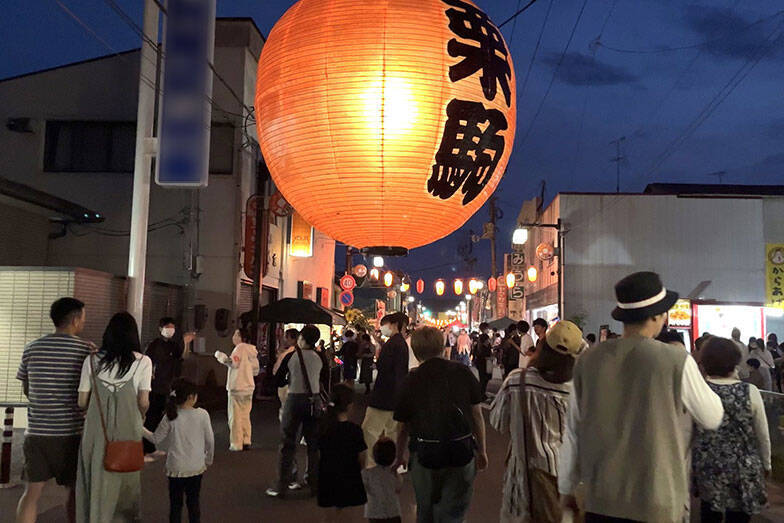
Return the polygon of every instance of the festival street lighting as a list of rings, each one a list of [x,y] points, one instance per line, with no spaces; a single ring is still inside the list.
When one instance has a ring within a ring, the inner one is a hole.
[[[524,227],[519,227],[513,232],[512,243],[515,245],[523,245],[527,242],[529,234],[528,229]]]
[[[384,261],[383,257],[379,256],[375,256],[374,258],[373,256],[373,266],[377,268],[380,268],[384,266]]]
[[[514,273],[511,272],[506,275],[506,284],[509,289],[510,289],[514,288],[516,280],[515,277]]]

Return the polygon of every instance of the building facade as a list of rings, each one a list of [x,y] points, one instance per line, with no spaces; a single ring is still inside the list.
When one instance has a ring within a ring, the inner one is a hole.
[[[613,286],[619,280],[632,272],[650,270],[659,273],[667,287],[679,292],[689,303],[682,303],[692,317],[684,320],[690,327],[684,329],[689,339],[705,331],[728,337],[732,326],[739,326],[744,337],[784,332],[781,310],[766,307],[765,269],[767,244],[784,243],[784,192],[780,187],[653,185],[641,194],[593,194],[561,193],[538,215],[538,223],[562,223],[562,245],[558,245],[558,234],[555,229],[532,227],[523,250],[527,265],[537,268],[537,281],[526,283],[525,310],[530,320],[540,317],[553,321],[558,315],[558,271],[563,273],[563,318],[579,320],[586,332],[599,333],[601,326],[620,333],[621,325],[610,317],[615,302]],[[536,250],[541,244],[550,245],[559,256],[543,261],[537,257]],[[520,215],[523,223],[537,218]]]
[[[0,81],[0,119],[4,124],[0,131],[0,176],[7,184],[23,184],[24,190],[39,191],[85,208],[103,217],[102,223],[81,223],[55,210],[10,196],[0,188],[0,266],[78,267],[124,277],[127,273],[140,52],[133,50]],[[242,268],[246,201],[263,187],[257,187],[258,154],[253,146],[256,141],[255,126],[245,107],[253,107],[257,65],[265,39],[251,19],[218,19],[216,23],[211,136],[208,186],[198,190],[151,187],[147,260],[147,280],[180,288],[184,305],[178,312],[186,329],[199,327],[200,347],[210,354],[217,348],[229,348],[231,332],[216,329],[214,312],[225,308],[233,319],[251,308],[250,280]],[[263,280],[262,304],[281,297],[296,297],[300,288],[328,289],[321,302],[331,307],[334,272],[334,241],[314,230],[312,255],[298,258],[289,254],[291,215],[271,219],[267,237],[267,272]],[[147,341],[158,334],[146,325],[142,341]],[[276,188],[267,180],[266,195],[274,194]]]

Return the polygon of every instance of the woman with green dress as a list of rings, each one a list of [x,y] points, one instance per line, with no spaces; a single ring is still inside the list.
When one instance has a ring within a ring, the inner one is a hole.
[[[140,521],[141,472],[116,473],[104,470],[105,439],[101,422],[101,408],[106,424],[107,438],[111,441],[141,440],[144,416],[149,404],[149,393],[151,389],[152,365],[150,358],[141,354],[137,323],[130,314],[124,312],[113,315],[105,331],[100,351],[88,357],[83,364],[79,389],[79,405],[87,411],[79,456],[76,490],[77,521],[81,523],[104,523]]]

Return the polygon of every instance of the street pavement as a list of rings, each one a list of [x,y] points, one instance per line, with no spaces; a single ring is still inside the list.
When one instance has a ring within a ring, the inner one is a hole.
[[[277,400],[256,401],[252,412],[253,430],[253,450],[237,453],[228,451],[228,431],[225,409],[211,414],[216,442],[215,462],[204,476],[202,491],[202,520],[206,522],[224,521],[315,523],[326,520],[327,511],[318,507],[314,498],[308,498],[304,492],[296,492],[290,499],[278,500],[265,496],[264,491],[275,482],[277,471],[278,422],[277,417]],[[477,476],[475,491],[467,521],[487,523],[499,520],[504,464],[509,439],[488,427],[488,440],[489,468]],[[168,520],[168,488],[162,460],[146,466],[142,474],[143,490],[143,522],[164,522]],[[41,503],[40,523],[64,522],[62,505],[65,492],[55,485],[48,485]],[[21,487],[0,490],[0,523],[12,522],[16,503],[21,493]],[[406,480],[401,497],[404,522],[415,522],[415,503],[410,481]],[[752,520],[758,523],[784,521],[784,503],[778,503],[776,509]],[[18,479],[21,466],[22,433],[15,433],[13,477]],[[350,523],[365,521],[361,508],[344,511],[338,521]],[[352,421],[360,423],[364,413],[364,398],[361,394],[351,414]],[[298,456],[299,462],[304,464],[304,447],[300,447]],[[779,488],[774,496],[779,500],[784,500],[784,492]],[[496,391],[501,381],[495,379],[489,390]]]

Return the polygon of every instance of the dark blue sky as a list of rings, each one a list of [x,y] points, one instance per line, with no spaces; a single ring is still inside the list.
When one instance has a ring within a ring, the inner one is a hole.
[[[539,0],[532,8],[502,29],[515,61],[518,103],[518,132],[512,156],[498,194],[505,216],[500,225],[499,255],[508,243],[521,202],[537,194],[541,180],[546,180],[548,202],[557,191],[614,191],[616,182],[611,141],[624,135],[621,191],[640,191],[650,182],[718,183],[716,172],[724,170],[723,183],[784,183],[784,23],[784,5],[775,0],[707,0],[699,4],[665,0]],[[3,43],[0,55],[0,78],[110,53],[106,46],[74,22],[54,0],[12,0],[5,2],[0,27]],[[470,228],[479,231],[488,214],[483,208],[464,228],[445,239],[412,252],[408,258],[392,261],[392,265],[431,280],[465,273],[456,247]],[[138,47],[138,37],[103,0],[60,0],[117,51]],[[218,0],[218,16],[251,16],[266,35],[293,0]],[[509,17],[517,8],[518,0],[476,0],[497,24]],[[486,241],[474,246],[482,276],[489,274],[489,246]],[[142,0],[116,0],[140,26]],[[536,56],[531,60],[551,1],[552,5]],[[563,52],[583,6],[571,43]],[[418,270],[443,264],[434,270]]]

